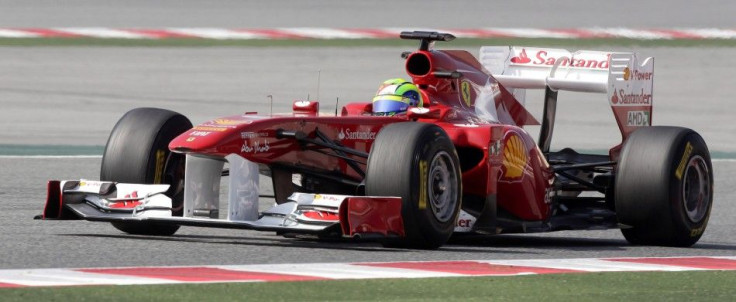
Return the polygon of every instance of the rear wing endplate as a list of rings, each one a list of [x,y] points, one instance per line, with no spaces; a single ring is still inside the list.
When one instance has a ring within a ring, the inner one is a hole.
[[[651,125],[654,59],[650,57],[640,57],[634,52],[614,52],[581,50],[573,52],[564,49],[508,46],[485,46],[480,49],[479,61],[488,71],[523,104],[526,89],[548,89],[554,92],[558,90],[597,93],[605,93],[616,118],[624,140],[632,132],[639,127]]]

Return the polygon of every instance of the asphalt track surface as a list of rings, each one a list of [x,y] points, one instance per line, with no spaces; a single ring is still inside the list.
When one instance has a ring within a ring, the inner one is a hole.
[[[317,95],[317,74],[320,74],[320,98],[324,100],[323,111],[332,112],[335,106],[330,100],[340,96],[341,102],[369,99],[378,82],[401,74],[400,48],[259,48],[51,48],[1,48],[0,55],[2,113],[0,117],[5,129],[0,135],[3,143],[30,144],[103,145],[115,121],[128,109],[141,106],[161,107],[176,110],[190,117],[195,123],[219,116],[246,111],[271,111],[266,95],[274,95],[274,111],[288,110],[291,99]],[[719,160],[714,163],[715,181],[715,202],[709,226],[700,242],[692,248],[637,247],[628,245],[617,230],[551,233],[532,235],[506,235],[459,240],[436,251],[385,249],[378,243],[324,242],[306,239],[283,238],[270,233],[184,227],[174,237],[150,237],[125,235],[107,224],[79,221],[41,221],[32,219],[43,207],[47,179],[98,178],[100,158],[46,158],[0,157],[0,255],[0,268],[98,267],[103,266],[239,264],[266,263],[384,261],[533,258],[556,258],[701,255],[728,256],[736,254],[736,239],[733,235],[736,189],[732,184],[736,171],[736,161]],[[730,56],[732,49],[655,48],[638,50],[657,57],[655,72],[655,124],[685,125],[703,133],[712,150],[727,154],[736,150],[728,118],[734,115],[727,97],[731,88],[726,76],[736,63]],[[584,149],[601,150],[617,141],[618,134],[604,95],[591,94],[571,95],[567,99],[563,93],[560,98],[560,118],[554,142],[557,146],[572,145]],[[541,103],[532,97],[527,104],[532,112],[540,113]],[[264,193],[268,193],[267,183],[263,181]]]
[[[733,13],[736,9],[736,3],[728,0],[705,1],[671,0],[578,1],[574,0],[540,1],[525,0],[503,1],[471,0],[454,1],[438,0],[383,0],[361,1],[325,0],[302,1],[286,0],[273,1],[249,0],[198,1],[194,0],[164,0],[158,1],[136,0],[123,1],[71,0],[66,1],[44,0],[28,0],[24,1],[0,0],[0,27],[66,27],[70,26],[145,27],[216,27],[247,28],[298,27],[342,27],[346,28],[377,27],[438,27],[461,28],[484,27],[540,27],[545,28],[596,27],[653,27],[657,28],[686,27],[714,27],[733,28]]]
[[[343,102],[369,100],[379,82],[403,74],[399,52],[410,49],[386,48],[125,48],[46,47],[40,48],[0,48],[0,144],[28,144],[103,145],[115,121],[127,110],[144,105],[177,110],[196,122],[244,111],[271,111],[266,95],[274,95],[274,112],[289,110],[292,99],[320,98],[323,111],[333,111],[336,98]],[[386,249],[375,243],[329,242],[279,237],[269,233],[184,227],[173,237],[129,236],[106,224],[80,221],[40,221],[31,219],[42,210],[47,179],[98,178],[100,158],[46,158],[0,157],[0,268],[29,268],[327,262],[616,257],[712,255],[736,256],[735,193],[736,161],[715,160],[715,200],[709,226],[700,242],[691,248],[636,247],[628,245],[617,230],[545,233],[533,235],[509,235],[461,239],[434,251]],[[343,1],[276,2],[260,1],[223,1],[215,5],[197,1],[138,1],[119,4],[87,0],[58,2],[50,1],[0,1],[0,27],[106,26],[145,27],[203,26],[222,27],[280,27],[303,26],[359,27],[417,26],[446,27],[580,27],[589,26],[664,27],[731,27],[735,1],[717,1],[703,5],[689,1],[647,1],[584,3],[575,1],[487,3],[483,1],[420,1],[357,2],[346,6]],[[654,125],[683,125],[701,132],[712,150],[727,158],[736,151],[732,79],[736,52],[730,48],[653,48],[636,50],[656,57]],[[553,147],[572,146],[587,150],[603,150],[619,140],[610,110],[601,94],[569,95],[562,93]],[[532,98],[527,103],[531,111],[538,113],[542,103]]]
[[[50,221],[32,220],[33,216],[40,213],[45,192],[43,183],[50,178],[97,177],[100,159],[17,159],[1,158],[0,163],[4,171],[1,175],[0,210],[0,268],[59,268],[137,266],[205,265],[291,263],[452,260],[619,257],[680,256],[736,256],[736,240],[734,236],[736,207],[732,201],[736,198],[736,190],[731,182],[736,175],[736,162],[718,162],[714,163],[715,179],[715,200],[709,225],[700,241],[692,248],[680,248],[629,246],[618,230],[584,231],[570,231],[529,235],[503,235],[472,238],[463,238],[432,251],[383,248],[379,243],[330,242],[282,237],[262,232],[184,227],[172,237],[133,236],[121,233],[108,224],[82,221]]]
[[[387,79],[406,75],[400,54],[413,48],[303,47],[228,48],[224,47],[198,48],[70,47],[0,47],[0,98],[2,105],[0,112],[0,144],[104,145],[110,130],[123,113],[133,108],[146,106],[166,108],[180,112],[196,123],[223,116],[249,111],[265,113],[290,111],[293,100],[320,99],[320,111],[334,113],[338,99],[340,104],[370,101],[378,84]],[[729,122],[736,114],[736,107],[732,104],[733,84],[731,75],[736,68],[736,51],[732,48],[630,48],[644,55],[655,57],[653,125],[678,125],[693,128],[703,135],[712,151],[736,152],[736,124]],[[620,142],[620,136],[605,94],[560,92],[553,146],[603,150]],[[527,97],[526,105],[539,121],[542,105],[542,91],[531,91]],[[600,47],[604,50],[626,50],[614,47]],[[467,48],[470,53],[477,55],[478,48]],[[449,48],[453,45],[445,43],[437,47]],[[535,133],[539,128],[531,127],[528,131]],[[273,111],[269,97],[273,95]]]

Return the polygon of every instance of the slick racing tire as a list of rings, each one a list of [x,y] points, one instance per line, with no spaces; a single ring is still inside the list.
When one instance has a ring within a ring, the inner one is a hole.
[[[365,180],[365,196],[397,196],[402,198],[402,207],[401,212],[405,233],[405,237],[397,241],[392,240],[383,242],[385,246],[427,249],[436,249],[445,243],[452,235],[461,206],[462,188],[460,166],[457,154],[453,144],[445,132],[436,125],[415,122],[393,123],[381,129],[373,145],[369,155]]]
[[[639,129],[630,135],[622,149],[615,179],[614,195],[616,212],[624,236],[631,244],[686,247],[691,246],[699,240],[707,225],[711,209],[713,196],[713,175],[710,154],[704,141],[698,133],[686,128],[657,126]]]
[[[184,156],[169,151],[168,146],[169,142],[179,135],[192,127],[191,122],[184,116],[172,111],[154,108],[137,108],[128,112],[117,122],[112,131],[107,142],[102,160],[100,179],[104,181],[112,181],[124,183],[149,184],[167,184],[171,185],[166,195],[172,199],[172,216],[183,216],[183,198]],[[130,234],[171,236],[178,230],[179,226],[173,225],[166,225],[144,222],[112,222],[113,227]]]

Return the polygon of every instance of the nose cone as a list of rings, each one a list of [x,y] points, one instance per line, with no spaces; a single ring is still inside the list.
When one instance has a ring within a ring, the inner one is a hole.
[[[217,155],[225,156],[228,154],[239,152],[242,140],[241,135],[242,130],[259,118],[252,116],[229,116],[231,117],[220,118],[209,121],[196,126],[180,135],[170,142],[169,148],[172,152],[183,153],[194,153],[219,156]]]

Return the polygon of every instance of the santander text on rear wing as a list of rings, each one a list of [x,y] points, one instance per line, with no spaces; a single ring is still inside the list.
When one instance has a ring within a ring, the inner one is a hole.
[[[485,46],[480,49],[479,60],[484,67],[523,104],[526,89],[548,89],[554,92],[560,90],[599,93],[606,93],[624,140],[632,132],[639,127],[651,125],[653,97],[653,57],[639,57],[636,53],[628,52],[589,51],[583,50],[572,52],[564,49],[506,46]]]

